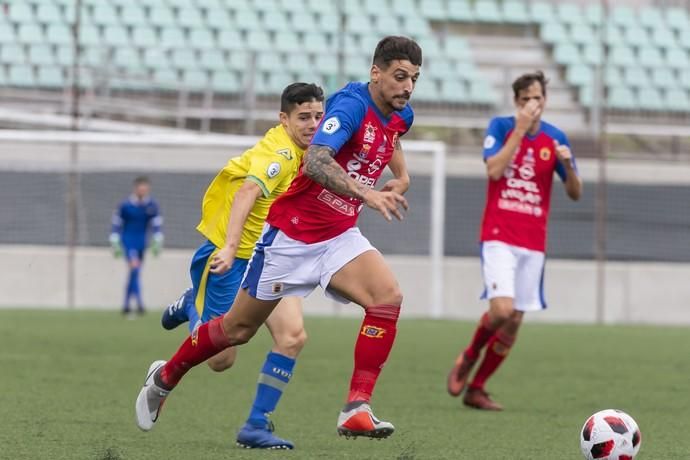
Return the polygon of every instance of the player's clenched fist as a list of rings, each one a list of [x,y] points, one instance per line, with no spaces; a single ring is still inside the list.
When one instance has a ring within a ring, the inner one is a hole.
[[[559,161],[564,164],[572,162],[572,153],[570,149],[567,145],[561,145],[558,141],[554,141],[556,155]]]
[[[367,206],[380,212],[386,220],[391,221],[392,219],[391,214],[395,216],[398,220],[403,220],[403,216],[401,212],[400,208],[407,210],[409,206],[406,199],[403,196],[396,192],[390,191],[377,191],[370,188],[364,196],[364,202]]]

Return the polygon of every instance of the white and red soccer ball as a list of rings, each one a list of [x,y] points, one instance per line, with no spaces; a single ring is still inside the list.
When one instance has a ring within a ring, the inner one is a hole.
[[[584,456],[587,460],[633,460],[639,451],[641,443],[641,433],[635,420],[626,413],[616,409],[606,409],[598,412],[589,417],[582,428],[580,435],[581,449]]]

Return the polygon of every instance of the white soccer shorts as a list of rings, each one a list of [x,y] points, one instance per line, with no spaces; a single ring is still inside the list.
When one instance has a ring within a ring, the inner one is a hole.
[[[275,300],[287,296],[307,297],[319,284],[327,296],[342,303],[350,302],[327,288],[333,275],[349,262],[364,252],[375,249],[356,227],[351,228],[340,235],[326,241],[309,244],[292,239],[279,229],[266,224],[247,268],[241,288],[248,289],[250,295],[260,300]]]
[[[543,252],[531,250],[511,245],[498,241],[485,241],[481,246],[482,270],[485,288],[482,298],[489,299],[500,297],[509,297],[514,299],[514,309],[521,311],[537,311],[547,308],[543,291],[543,281],[545,261],[545,256]]]

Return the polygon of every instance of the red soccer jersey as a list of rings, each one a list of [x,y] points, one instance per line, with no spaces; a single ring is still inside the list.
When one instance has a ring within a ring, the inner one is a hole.
[[[481,242],[496,240],[527,249],[545,252],[547,235],[547,224],[550,207],[551,193],[554,172],[558,173],[563,181],[567,177],[563,166],[557,159],[555,151],[555,143],[570,146],[564,133],[554,126],[542,121],[539,132],[533,136],[525,135],[512,162],[499,180],[489,180],[480,238]],[[496,117],[490,123],[484,143],[484,160],[498,153],[514,129],[515,117]]]
[[[379,111],[370,97],[367,83],[350,83],[329,98],[322,123],[311,141],[312,145],[327,145],[337,152],[334,158],[350,177],[362,184],[373,188],[392,156],[397,138],[407,132],[413,121],[413,111],[409,105],[387,118]],[[280,229],[291,238],[307,243],[314,243],[334,238],[355,225],[363,204],[361,200],[337,194],[328,190],[308,177],[300,170],[289,189],[272,204],[267,220],[269,224]]]

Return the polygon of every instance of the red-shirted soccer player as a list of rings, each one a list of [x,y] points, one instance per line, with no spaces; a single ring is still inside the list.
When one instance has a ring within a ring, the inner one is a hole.
[[[465,388],[470,373],[485,346],[484,358],[466,392],[464,402],[467,406],[487,410],[502,410],[502,406],[491,399],[484,389],[487,380],[503,361],[514,343],[525,312],[541,310],[546,307],[543,294],[543,280],[547,224],[554,171],[563,181],[567,195],[574,201],[580,198],[582,186],[568,140],[562,131],[541,119],[546,100],[546,79],[541,71],[522,75],[513,84],[514,100],[518,110],[516,116],[494,118],[490,122],[484,144],[484,157],[488,179],[487,198],[480,235],[483,277],[485,288],[483,298],[489,298],[489,310],[482,316],[471,343],[458,357],[448,377],[447,390],[453,396],[459,396]]]
[[[398,282],[382,257],[356,227],[357,218],[364,205],[381,212],[387,220],[402,219],[400,207],[407,208],[407,202],[402,195],[410,184],[399,138],[409,130],[414,114],[408,103],[418,77],[422,58],[421,48],[407,37],[388,36],[379,42],[374,53],[369,83],[350,83],[329,98],[322,123],[305,154],[301,171],[288,189],[271,207],[266,225],[249,263],[241,289],[228,313],[201,326],[193,336],[188,338],[169,361],[156,361],[151,365],[135,405],[138,426],[153,426],[166,397],[189,369],[228,347],[247,343],[284,296],[306,296],[318,285],[323,286],[327,295],[344,302],[352,301],[364,307],[365,315],[355,344],[354,365],[347,402],[338,419],[337,430],[340,435],[385,438],[393,433],[394,426],[373,416],[369,403],[376,381],[393,345],[402,298]],[[387,182],[380,192],[373,188],[386,165],[390,168],[395,178]]]

